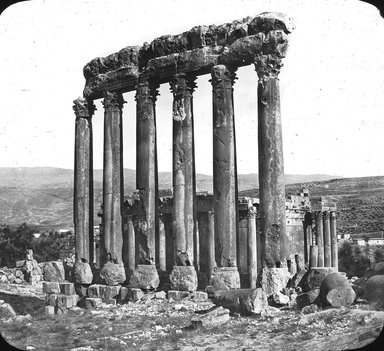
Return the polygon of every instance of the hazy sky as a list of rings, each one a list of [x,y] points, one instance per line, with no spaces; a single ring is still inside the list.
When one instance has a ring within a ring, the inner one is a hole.
[[[140,45],[162,35],[180,33],[198,25],[220,24],[267,11],[282,11],[295,19],[296,29],[290,36],[290,45],[280,77],[285,166],[285,173],[307,174],[318,173],[349,176],[384,175],[384,44],[384,21],[375,7],[358,1],[299,1],[227,0],[159,1],[35,0],[11,5],[0,17],[0,97],[0,167],[44,166],[73,168],[75,114],[72,109],[72,101],[82,94],[85,81],[82,72],[84,64],[98,56],[105,56],[129,45]],[[257,75],[252,66],[239,69],[234,96],[239,173],[257,173]],[[194,101],[196,158],[196,168],[199,173],[212,174],[212,103],[209,75],[198,77]],[[172,99],[168,84],[162,84],[157,106],[159,171],[171,171]],[[124,94],[126,102],[124,109],[124,168],[135,168],[135,111],[134,92]],[[94,134],[94,168],[102,168],[103,108],[99,99],[96,103],[97,110],[93,118]]]

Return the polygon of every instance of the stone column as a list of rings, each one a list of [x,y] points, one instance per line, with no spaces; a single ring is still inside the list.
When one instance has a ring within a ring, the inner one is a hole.
[[[309,264],[310,251],[310,247],[312,244],[312,217],[310,212],[305,213],[304,226],[304,236],[305,254],[304,256],[305,264]]]
[[[318,246],[316,245],[311,245],[310,248],[309,266],[309,268],[318,267]]]
[[[127,240],[128,252],[128,268],[130,275],[135,269],[135,233],[134,226],[132,218],[132,216],[128,216],[127,223],[128,221],[128,236]]]
[[[159,270],[165,272],[166,270],[166,235],[164,223],[164,219],[162,214],[160,214],[158,218],[159,224],[158,226],[159,230],[159,251],[158,249],[159,255]]]
[[[286,249],[285,189],[284,178],[283,148],[282,135],[282,129],[280,109],[280,98],[278,74],[282,65],[280,56],[266,55],[261,54],[255,58],[255,68],[258,75],[258,137],[259,159],[259,185],[261,234],[264,242],[262,247],[265,247],[262,260],[264,267],[285,267],[287,258]]]
[[[197,289],[197,277],[194,264],[195,205],[195,190],[193,128],[193,110],[192,95],[196,86],[195,83],[196,77],[192,75],[180,74],[173,77],[170,83],[170,87],[173,94],[173,189],[174,193],[173,214],[173,229],[175,240],[175,265],[170,276],[171,285],[171,289],[192,291]],[[180,279],[177,274],[181,274]]]
[[[240,283],[239,273],[237,267],[237,249],[236,245],[237,219],[236,174],[235,140],[234,121],[233,92],[233,86],[235,78],[235,70],[224,65],[218,65],[213,67],[211,71],[213,92],[213,182],[215,241],[215,252],[216,262],[219,268],[215,272],[212,285],[217,281],[219,285],[225,281],[228,288],[240,288]]]
[[[215,255],[215,242],[214,221],[214,213],[213,211],[209,211],[207,212],[208,220],[208,234],[207,243],[208,259],[207,257],[208,265],[208,278],[210,279],[212,274],[214,271],[216,266]]]
[[[174,198],[173,216],[176,256],[176,265],[186,266],[193,265],[194,255],[194,249],[193,245],[194,235],[194,176],[193,172],[194,168],[193,149],[193,115],[192,94],[195,88],[195,76],[189,76],[181,74],[174,77],[170,84],[173,95],[173,179]]]
[[[123,151],[122,136],[122,107],[124,102],[121,94],[117,93],[105,92],[103,101],[104,109],[104,157],[103,180],[103,218],[104,250],[103,254],[104,262],[111,260],[122,263],[122,210],[123,186],[123,172],[122,155]]]
[[[330,221],[331,241],[331,266],[336,268],[337,272],[338,270],[338,249],[337,230],[336,217],[336,213],[335,211],[331,211],[330,216]]]
[[[324,236],[323,231],[324,233],[323,226],[323,212],[320,211],[316,211],[315,215],[316,219],[316,235],[318,250],[318,267],[324,267]]]
[[[323,220],[324,241],[324,266],[327,267],[331,267],[331,246],[330,217],[330,212],[325,210]]]
[[[73,108],[76,116],[75,129],[75,154],[74,177],[74,215],[76,260],[80,261],[84,258],[88,263],[93,263],[93,232],[94,228],[93,221],[94,212],[93,205],[93,163],[92,140],[92,123],[91,119],[95,108],[94,104],[89,104],[84,98],[75,99]]]
[[[257,253],[256,230],[256,210],[251,203],[248,209],[248,217],[247,215],[248,222],[248,271],[250,286],[250,288],[256,288],[257,274]]]
[[[157,82],[150,82],[146,80],[139,80],[136,93],[136,108],[137,114],[136,137],[136,186],[140,193],[144,209],[146,226],[138,235],[137,241],[142,250],[140,250],[145,261],[138,264],[150,262],[155,263],[155,258],[156,254],[155,247],[156,215],[156,205],[158,189],[156,172],[157,168],[156,145],[156,132],[155,107],[159,86]]]

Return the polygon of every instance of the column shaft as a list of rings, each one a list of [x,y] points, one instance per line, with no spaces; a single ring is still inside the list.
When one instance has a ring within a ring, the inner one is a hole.
[[[128,252],[128,263],[127,261],[129,273],[130,272],[131,274],[135,269],[135,230],[131,215],[128,218],[128,236],[127,240]]]
[[[104,236],[104,251],[103,249],[104,263],[107,259],[109,253],[112,259],[117,260],[118,264],[122,262],[122,209],[123,187],[122,140],[122,108],[123,100],[121,94],[106,92],[104,96],[104,157],[103,180],[103,220],[104,226],[103,230]]]
[[[136,137],[136,186],[140,193],[144,209],[146,225],[145,229],[138,234],[138,242],[141,248],[140,252],[146,254],[145,261],[155,262],[156,252],[155,248],[156,226],[156,207],[158,188],[157,181],[156,130],[156,121],[155,110],[156,98],[158,94],[158,84],[153,82],[143,81],[139,81],[136,94],[136,110],[137,114]],[[142,264],[146,262],[138,262]]]
[[[318,250],[318,267],[324,267],[324,240],[323,219],[323,212],[319,211],[317,211],[315,215],[316,217],[316,235]]]
[[[159,265],[159,269],[164,272],[167,270],[166,267],[166,236],[164,223],[163,216],[159,215]]]
[[[318,267],[318,246],[316,245],[311,245],[310,247],[310,251],[309,266],[310,268],[317,267]]]
[[[194,167],[193,142],[193,113],[192,94],[195,87],[195,77],[181,74],[173,78],[170,84],[174,99],[173,102],[173,187],[174,193],[173,216],[173,221],[175,241],[176,259],[175,264],[179,266],[194,265],[194,226],[195,222],[194,215],[195,182]]]
[[[76,99],[73,108],[76,114],[75,131],[75,154],[74,177],[74,219],[76,244],[76,256],[77,260],[84,259],[93,264],[94,253],[93,246],[93,165],[92,134],[92,123],[91,119],[94,109],[94,104],[89,105],[85,99]]]
[[[214,220],[214,214],[212,211],[208,211],[207,216],[208,214],[208,236],[207,241],[208,251],[208,259],[207,257],[208,265],[208,278],[210,278],[216,266],[215,255],[215,234],[214,229],[215,231]]]
[[[285,193],[283,152],[282,131],[280,108],[280,102],[279,81],[277,77],[281,66],[281,58],[274,58],[269,55],[261,55],[255,59],[255,67],[259,78],[258,85],[258,136],[259,158],[259,184],[261,233],[264,240],[263,266],[274,267],[285,266],[287,258],[285,250],[286,244]]]
[[[250,288],[256,288],[257,274],[257,253],[256,230],[256,212],[254,206],[250,207],[249,206],[248,215],[248,271],[250,286]]]
[[[236,188],[235,142],[234,125],[233,92],[233,85],[235,77],[234,72],[230,70],[224,65],[217,65],[212,68],[213,104],[213,178],[215,229],[216,244],[215,248],[216,262],[219,267],[233,267],[237,265],[236,231],[237,227],[237,215],[236,211],[237,207]]]
[[[331,242],[330,221],[330,215],[329,211],[325,211],[324,214],[323,220],[324,240],[324,266],[327,267],[331,267]]]
[[[336,268],[337,271],[338,269],[338,248],[337,231],[336,212],[332,211],[330,215],[330,221],[331,241],[331,266]]]

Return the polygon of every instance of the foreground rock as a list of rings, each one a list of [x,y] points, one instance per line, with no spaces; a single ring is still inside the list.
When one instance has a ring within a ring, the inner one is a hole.
[[[384,275],[374,275],[368,279],[364,287],[364,298],[368,301],[370,302],[378,305],[378,307],[384,307]]]
[[[133,288],[145,289],[146,290],[153,290],[158,287],[160,282],[158,273],[154,265],[138,265],[131,277],[129,282],[129,286]]]
[[[124,283],[126,279],[126,275],[124,265],[123,263],[119,263],[107,262],[103,267],[100,272],[100,277],[104,282],[105,280],[106,285],[115,285]]]
[[[91,284],[93,279],[93,276],[91,268],[89,264],[85,262],[77,261],[74,266],[74,274],[75,282],[81,284]]]
[[[207,311],[199,311],[203,313],[195,313],[191,320],[191,323],[194,328],[205,327],[215,327],[227,322],[230,318],[229,314],[229,310],[220,306],[214,308]]]
[[[267,296],[269,296],[275,293],[280,293],[283,289],[287,287],[287,282],[291,279],[291,275],[287,268],[270,268],[266,267],[262,269],[260,281],[261,286]]]
[[[43,277],[44,281],[55,282],[60,282],[65,280],[65,272],[63,264],[63,262],[59,261],[48,261],[50,262],[45,262],[41,263],[43,273]]]
[[[345,276],[339,273],[331,273],[325,277],[321,284],[320,289],[320,296],[321,302],[323,306],[342,307],[349,307],[354,301],[356,297],[356,294]]]
[[[318,298],[320,293],[320,289],[315,289],[308,292],[300,294],[296,297],[296,303],[298,308],[301,309],[312,304],[320,304],[320,299]]]
[[[197,290],[198,282],[197,274],[194,266],[174,266],[170,275],[169,278],[172,290],[176,290],[193,292]]]
[[[244,316],[252,315],[257,314],[261,314],[268,308],[268,304],[267,297],[265,293],[260,287],[256,289],[243,289],[220,291],[216,291],[213,297],[213,303],[218,306],[221,306],[227,309],[232,313],[239,313]]]

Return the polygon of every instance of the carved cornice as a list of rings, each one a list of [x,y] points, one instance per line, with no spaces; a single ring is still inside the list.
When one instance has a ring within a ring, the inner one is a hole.
[[[236,73],[237,68],[232,67],[228,67],[225,65],[217,65],[212,67],[211,74],[212,79],[208,81],[212,83],[213,88],[223,87],[225,89],[232,89],[235,81],[237,79],[236,75],[235,71]]]
[[[92,103],[88,103],[87,99],[81,98],[76,99],[72,102],[74,103],[73,108],[74,111],[77,119],[80,118],[85,118],[90,119],[96,109],[95,105]]]
[[[121,93],[104,91],[104,98],[103,103],[104,109],[117,109],[121,110],[125,102]]]
[[[259,78],[259,83],[262,83],[267,80],[271,78],[278,78],[280,70],[283,65],[281,56],[274,54],[260,54],[255,57],[254,61],[255,69]]]

